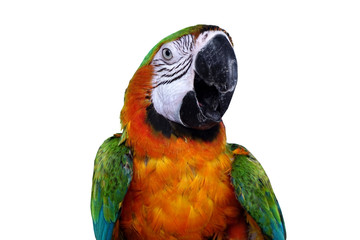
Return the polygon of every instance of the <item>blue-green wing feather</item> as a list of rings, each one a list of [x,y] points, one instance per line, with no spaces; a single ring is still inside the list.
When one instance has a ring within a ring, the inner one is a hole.
[[[100,146],[95,159],[91,200],[91,211],[93,222],[94,232],[97,240],[110,240],[112,236],[114,226],[120,213],[120,206],[124,198],[132,178],[133,168],[131,153],[124,143],[120,143],[120,138],[114,136],[108,139]]]
[[[266,239],[272,239],[281,240],[286,239],[286,233],[285,226],[281,210],[268,178],[264,170],[258,161],[244,147],[234,144],[229,144],[228,146],[231,151],[233,151],[238,148],[240,149],[239,154],[234,153],[234,160],[232,164],[231,179],[237,198],[246,211],[257,223]]]

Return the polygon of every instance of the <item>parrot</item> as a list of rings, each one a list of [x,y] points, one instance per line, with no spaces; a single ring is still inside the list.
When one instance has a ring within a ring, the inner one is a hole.
[[[164,38],[152,48],[143,60],[130,81],[124,95],[124,104],[120,115],[121,131],[108,138],[100,147],[95,158],[91,195],[91,214],[96,240],[142,239],[149,240],[158,239],[181,240],[225,239],[250,240],[286,239],[284,218],[268,177],[259,162],[245,147],[237,144],[227,143],[225,127],[222,118],[228,108],[238,81],[238,67],[232,37],[223,29],[214,25],[195,25],[176,32]]]

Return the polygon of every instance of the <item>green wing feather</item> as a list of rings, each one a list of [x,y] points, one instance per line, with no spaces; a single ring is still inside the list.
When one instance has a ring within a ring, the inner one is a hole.
[[[97,240],[110,240],[113,232],[114,225],[120,213],[120,207],[131,181],[133,172],[133,164],[130,149],[126,147],[121,138],[115,136],[109,138],[100,146],[95,159],[91,200],[91,211],[95,235]]]
[[[264,170],[260,164],[251,153],[248,152],[244,147],[234,144],[228,144],[228,148],[232,151],[238,148],[243,153],[237,154],[235,153],[232,165],[231,177],[237,198],[249,215],[256,221],[265,237],[265,239],[275,239],[277,240],[286,239],[286,233],[285,226],[281,210],[268,178]]]

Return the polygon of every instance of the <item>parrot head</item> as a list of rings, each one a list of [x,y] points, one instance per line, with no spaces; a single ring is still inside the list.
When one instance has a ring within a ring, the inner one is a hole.
[[[216,26],[204,25],[196,25],[179,31],[161,40],[147,55],[139,67],[138,72],[142,69],[151,69],[149,74],[135,74],[127,90],[125,97],[125,105],[131,97],[127,97],[131,83],[137,81],[148,81],[145,97],[148,104],[146,105],[147,119],[155,129],[169,135],[169,131],[177,126],[198,131],[208,130],[214,127],[222,121],[222,117],[228,108],[237,83],[237,62],[230,35],[224,30]],[[141,87],[138,83],[136,87]]]

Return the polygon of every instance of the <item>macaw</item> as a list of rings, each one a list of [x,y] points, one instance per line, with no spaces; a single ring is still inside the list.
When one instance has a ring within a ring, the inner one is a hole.
[[[225,129],[222,118],[229,105],[237,83],[237,62],[231,37],[226,31],[216,26],[204,25],[195,25],[181,30],[168,36],[155,45],[146,56],[130,81],[125,93],[124,104],[120,114],[122,132],[109,138],[100,146],[95,159],[91,198],[91,212],[96,240],[125,239],[168,239],[172,240],[229,239],[286,239],[285,226],[280,207],[266,173],[260,164],[246,148],[240,145],[227,143]]]

